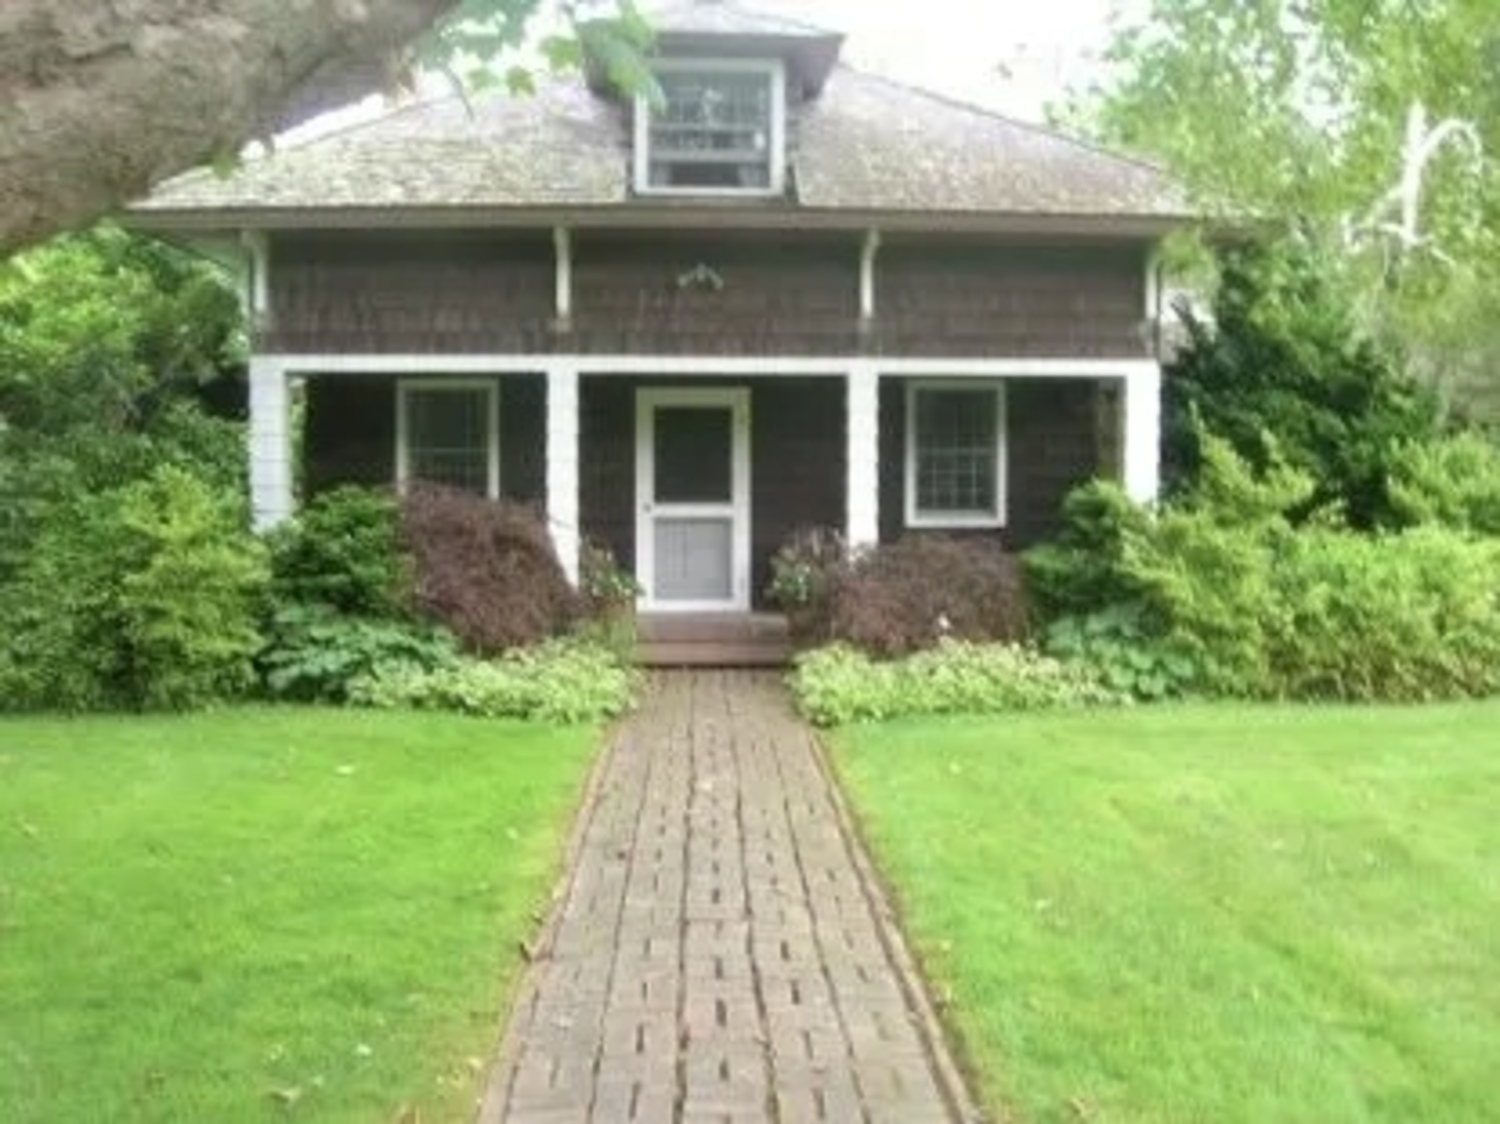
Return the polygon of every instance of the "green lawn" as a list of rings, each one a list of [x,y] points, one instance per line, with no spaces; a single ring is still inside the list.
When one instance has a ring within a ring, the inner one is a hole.
[[[1500,1118],[1500,705],[1417,709],[1184,708],[961,721],[917,721],[843,732],[835,737],[835,759],[937,989],[952,996],[951,1014],[987,1101],[1026,1121],[1494,1121]]]
[[[548,896],[598,734],[589,730],[554,731],[444,716],[253,708],[182,718],[0,720],[0,1117],[6,1124],[113,1121],[388,1121],[409,1104],[427,1121],[469,1119],[520,963],[518,948]]]

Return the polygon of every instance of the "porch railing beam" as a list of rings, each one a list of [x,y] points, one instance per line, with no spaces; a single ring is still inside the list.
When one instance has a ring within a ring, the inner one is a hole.
[[[248,453],[253,527],[264,531],[288,519],[293,513],[292,467],[289,382],[286,369],[279,363],[265,356],[253,356],[249,363],[249,406]]]
[[[547,370],[546,442],[546,501],[548,521],[555,549],[568,579],[576,586],[580,576],[581,535],[580,526],[579,417],[580,378],[577,367],[569,363],[553,363]]]
[[[1161,402],[1162,383],[1160,369],[1153,364],[1132,371],[1125,379],[1124,408],[1124,485],[1131,498],[1143,504],[1158,499],[1160,483]]]
[[[879,373],[873,363],[861,362],[851,367],[846,375],[846,538],[851,550],[878,545],[880,527],[879,466]]]

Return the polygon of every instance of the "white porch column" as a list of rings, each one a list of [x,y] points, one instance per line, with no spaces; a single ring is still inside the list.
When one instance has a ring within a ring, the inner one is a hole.
[[[845,534],[849,547],[855,549],[876,546],[879,541],[880,519],[879,484],[879,375],[874,362],[860,362],[852,365],[846,376],[846,486],[847,498]]]
[[[1132,371],[1124,380],[1124,485],[1131,498],[1142,503],[1155,501],[1159,496],[1161,444],[1161,372],[1157,364],[1149,364]]]
[[[288,381],[285,370],[279,363],[265,356],[253,356],[249,364],[249,421],[248,450],[252,521],[255,530],[266,530],[288,519],[293,514],[293,500]]]
[[[579,372],[572,364],[558,363],[549,367],[547,373],[546,446],[546,502],[548,519],[555,549],[568,579],[576,586],[579,580],[581,544],[579,497],[580,490],[579,469]]]

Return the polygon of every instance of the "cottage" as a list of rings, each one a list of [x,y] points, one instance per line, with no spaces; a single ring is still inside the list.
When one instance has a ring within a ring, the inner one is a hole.
[[[202,171],[173,180],[131,211],[135,225],[244,253],[254,319],[250,465],[255,521],[270,526],[293,512],[292,394],[305,396],[301,473],[306,489],[430,479],[542,505],[564,564],[575,575],[582,538],[603,541],[641,581],[646,612],[748,611],[760,604],[773,551],[798,526],[838,526],[855,545],[888,541],[911,531],[963,531],[1018,549],[1050,531],[1067,490],[1098,472],[1119,476],[1138,498],[1157,490],[1159,369],[1154,247],[1187,213],[1179,191],[1151,165],[842,65],[840,35],[724,2],[696,2],[653,13],[660,100],[621,95],[590,73],[554,80],[534,94],[424,103],[248,164],[226,178]]]

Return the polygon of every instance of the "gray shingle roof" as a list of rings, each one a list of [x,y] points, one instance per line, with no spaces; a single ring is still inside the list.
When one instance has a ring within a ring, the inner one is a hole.
[[[794,38],[842,38],[839,32],[771,14],[742,8],[728,0],[707,3],[700,0],[688,0],[684,2],[646,9],[645,17],[657,35],[704,35]]]
[[[642,205],[631,198],[630,121],[628,108],[590,92],[580,79],[549,81],[532,97],[494,93],[475,98],[471,108],[456,98],[415,105],[368,123],[247,163],[226,177],[203,169],[171,180],[133,208],[136,213],[231,213],[251,226],[256,213],[463,208],[612,208]],[[790,124],[791,189],[782,207],[791,211],[1169,219],[1189,215],[1185,196],[1163,172],[1150,165],[1069,139],[1063,135],[841,66],[819,97],[794,110]],[[657,201],[656,206],[692,205],[690,200]],[[714,12],[720,5],[698,5],[695,10]],[[764,211],[765,201],[746,204]]]

